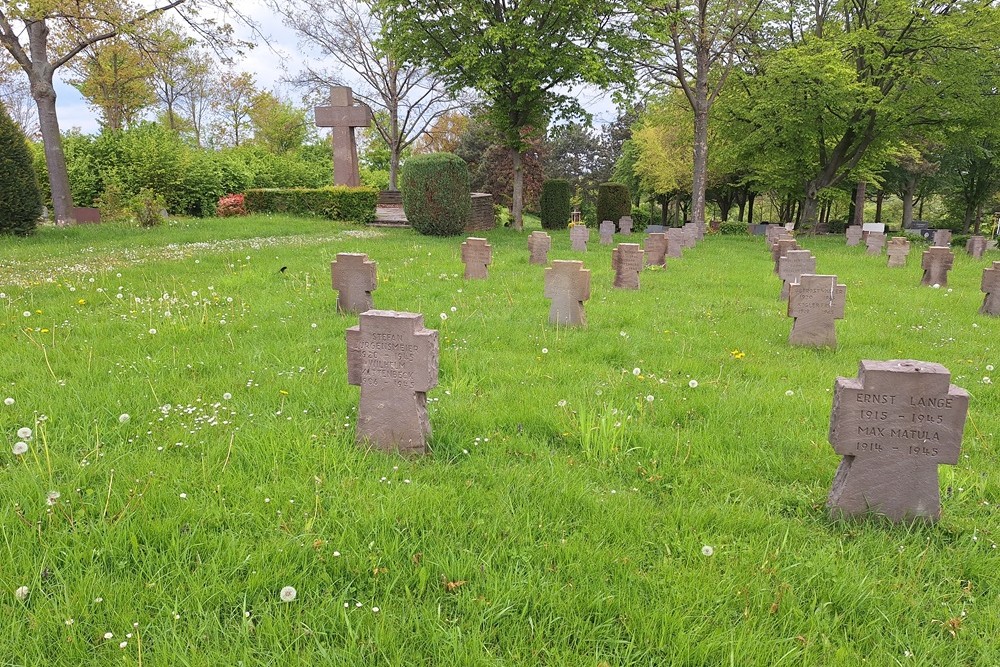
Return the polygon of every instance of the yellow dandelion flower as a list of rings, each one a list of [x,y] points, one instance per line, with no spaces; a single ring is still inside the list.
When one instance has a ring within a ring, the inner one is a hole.
[[[77,301],[78,305],[86,305],[87,301],[84,299],[82,298]]]
[[[285,390],[279,390],[279,394],[288,396],[289,392]]]

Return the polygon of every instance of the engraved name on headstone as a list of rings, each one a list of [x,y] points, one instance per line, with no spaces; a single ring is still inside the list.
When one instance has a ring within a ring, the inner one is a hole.
[[[583,326],[586,322],[583,302],[590,298],[590,271],[583,268],[583,261],[554,260],[551,267],[546,269],[544,283],[544,296],[552,300],[548,322],[552,324]]]
[[[533,231],[528,238],[528,247],[530,255],[529,260],[530,264],[546,266],[548,263],[548,253],[551,247],[551,238],[547,233],[539,231]]]
[[[789,338],[789,344],[799,346],[824,347],[836,347],[836,337],[835,320],[844,318],[846,293],[846,286],[837,282],[837,276],[805,274],[800,277],[799,282],[793,283],[789,289],[788,316],[795,318]]]
[[[376,263],[368,258],[365,253],[338,253],[335,260],[331,264],[332,288],[338,292],[337,303],[338,312],[359,313],[373,309],[373,298],[371,292],[377,288],[377,280]]]
[[[780,296],[781,299],[787,299],[790,285],[798,281],[803,274],[816,274],[816,258],[807,250],[789,250],[785,256],[779,258],[779,268],[778,275],[783,280],[783,284]]]
[[[774,273],[778,274],[780,259],[786,255],[790,251],[799,249],[797,241],[794,239],[780,239],[771,245],[771,253],[774,264]]]
[[[948,272],[952,267],[954,259],[954,255],[948,247],[943,247],[933,246],[923,253],[921,266],[923,270],[921,285],[937,285],[944,288],[947,284]]]
[[[485,238],[471,237],[461,244],[461,255],[465,268],[464,278],[469,279],[486,279],[488,275],[488,267],[492,261],[492,247]]]
[[[612,252],[612,267],[615,272],[614,288],[638,290],[640,286],[639,277],[643,267],[644,252],[638,244],[620,243]]]
[[[886,241],[886,235],[883,233],[872,232],[868,234],[866,241],[867,248],[866,255],[880,256],[885,245]]]

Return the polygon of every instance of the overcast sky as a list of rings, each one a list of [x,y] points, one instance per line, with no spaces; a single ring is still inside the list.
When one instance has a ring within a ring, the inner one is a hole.
[[[260,0],[248,0],[240,3],[240,10],[246,12],[257,22],[267,39],[266,43],[253,35],[247,27],[234,21],[232,23],[239,38],[257,43],[256,47],[247,53],[243,60],[233,64],[236,69],[253,73],[259,87],[283,93],[296,104],[301,104],[301,93],[280,81],[284,75],[298,72],[306,60],[319,61],[317,55],[300,46],[296,34],[282,24],[281,19]],[[100,131],[96,116],[76,89],[59,79],[56,83],[57,95],[57,111],[63,132],[77,127],[86,134]],[[582,87],[575,92],[583,107],[594,115],[595,126],[610,122],[616,117],[616,109],[608,94],[590,87]],[[65,78],[71,74],[64,67],[60,72]]]

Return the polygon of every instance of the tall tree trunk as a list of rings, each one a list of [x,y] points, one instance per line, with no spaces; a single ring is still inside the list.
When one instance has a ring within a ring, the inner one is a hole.
[[[390,152],[389,179],[388,190],[393,192],[398,190],[397,180],[401,153],[400,145],[401,141],[398,118],[398,108],[395,104],[390,107],[390,133],[392,140],[390,143]]]
[[[847,225],[852,225],[855,215],[855,206],[857,199],[857,186],[856,184],[852,187],[846,220]]]
[[[748,225],[753,223],[754,202],[756,197],[756,192],[752,191],[749,191],[747,196],[748,212],[747,217],[747,221]]]
[[[911,177],[906,180],[902,193],[902,228],[907,229],[911,227],[913,220],[913,202],[917,179],[915,177]]]
[[[52,76],[50,72],[46,80],[32,82],[32,95],[35,101],[38,113],[52,199],[54,219],[58,225],[68,224],[71,220],[72,200],[65,155],[63,148],[56,109],[56,95],[52,81]]]
[[[864,225],[864,208],[866,193],[866,181],[858,181],[855,202],[855,207],[853,223],[855,225]]]
[[[971,227],[974,215],[974,207],[967,205],[965,208],[963,219],[963,227],[962,234],[968,234]]]
[[[799,217],[803,225],[812,225],[816,222],[818,210],[818,198],[819,188],[816,181],[810,181],[806,184],[805,193],[800,210],[800,215]]]
[[[876,196],[876,204],[875,223],[882,223],[882,211],[884,196],[884,191],[880,190]]]
[[[691,221],[702,225],[705,221],[705,215],[707,176],[708,144],[708,105],[707,101],[708,91],[707,70],[703,78],[700,73],[696,85],[696,91],[699,99],[694,114],[694,156],[692,190],[691,207]]]
[[[512,156],[513,172],[512,223],[513,228],[517,231],[523,230],[523,163],[521,153],[516,149],[511,151]]]
[[[981,232],[981,226],[983,215],[983,207],[981,203],[977,208],[974,223],[974,234],[978,236]]]
[[[664,195],[659,195],[659,198],[661,206],[661,225],[665,227],[669,224],[668,219],[668,213],[669,199]]]
[[[925,197],[920,197],[918,208],[918,219],[923,220],[923,211],[924,207]]]

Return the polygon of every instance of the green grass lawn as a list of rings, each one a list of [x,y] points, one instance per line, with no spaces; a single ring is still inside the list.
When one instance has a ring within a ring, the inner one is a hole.
[[[583,259],[593,275],[588,328],[573,330],[548,326],[542,268],[527,264],[526,235],[504,229],[488,232],[495,258],[487,281],[463,281],[459,239],[426,238],[407,230],[374,230],[314,220],[258,218],[181,222],[150,231],[108,226],[45,229],[32,239],[3,239],[0,253],[0,369],[0,416],[0,510],[3,552],[0,583],[0,665],[859,665],[990,665],[1000,663],[1000,525],[998,521],[1000,398],[989,378],[1000,361],[997,320],[978,315],[984,266],[958,250],[947,290],[920,287],[919,247],[902,270],[833,238],[804,238],[822,273],[835,273],[848,290],[837,350],[791,348],[779,281],[762,238],[711,237],[663,270],[646,270],[638,293],[611,289],[610,245],[572,253],[567,232],[555,232],[550,258]],[[972,396],[960,464],[940,468],[943,516],[939,524],[891,527],[879,522],[831,523],[823,506],[839,458],[826,441],[835,376],[855,376],[861,358],[939,361]],[[358,317],[337,315],[328,266],[337,252],[365,252],[378,263],[377,308],[419,312],[440,334],[440,385],[429,393],[433,454],[415,461],[362,450],[353,443],[359,389],[346,383],[345,332]],[[19,427],[35,430],[27,454],[13,455]],[[278,597],[285,585],[298,591],[293,603]]]

